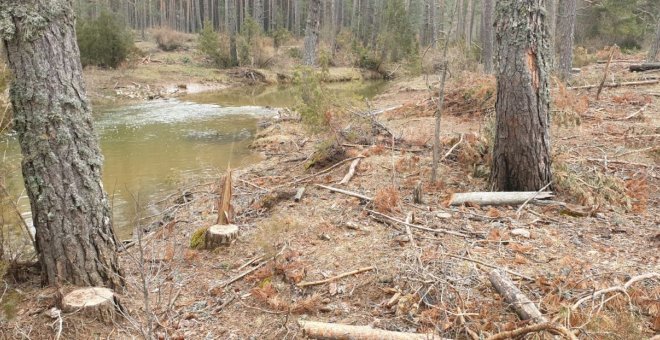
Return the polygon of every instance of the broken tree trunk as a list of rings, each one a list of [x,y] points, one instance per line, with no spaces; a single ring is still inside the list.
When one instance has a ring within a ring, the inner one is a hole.
[[[467,203],[472,203],[480,205],[515,205],[522,204],[526,202],[533,203],[536,201],[553,197],[552,192],[541,192],[532,191],[528,192],[480,192],[456,193],[451,196],[449,201],[449,205],[455,206]]]
[[[232,224],[226,225],[214,225],[210,227],[206,232],[205,239],[205,249],[214,249],[220,246],[228,246],[238,237],[239,231],[237,226]]]
[[[603,87],[611,88],[616,87],[632,86],[647,85],[651,85],[655,84],[660,83],[660,80],[645,80],[641,81],[624,82],[612,83],[608,83],[603,85]],[[601,85],[588,85],[582,86],[568,87],[568,89],[590,89],[597,88]]]
[[[515,286],[512,281],[497,269],[495,269],[490,272],[489,277],[491,283],[498,293],[503,296],[505,300],[514,310],[519,317],[523,320],[532,320],[537,323],[547,322],[548,321],[542,314],[531,300]]]
[[[660,63],[644,63],[642,64],[638,64],[629,66],[630,73],[631,72],[644,72],[644,71],[660,69]]]
[[[94,318],[106,324],[112,324],[115,320],[115,311],[121,310],[121,306],[113,291],[107,288],[99,287],[89,287],[74,290],[62,298],[62,311],[69,313],[81,311],[83,315]]]
[[[377,340],[381,339],[398,340],[444,340],[440,336],[429,334],[404,333],[371,328],[367,326],[358,326],[310,321],[305,321],[301,320],[298,322],[303,332],[303,336],[313,339],[344,340]]]
[[[351,164],[348,172],[344,177],[339,183],[340,184],[347,184],[352,178],[355,175],[356,169],[360,162],[362,158],[356,158]]]

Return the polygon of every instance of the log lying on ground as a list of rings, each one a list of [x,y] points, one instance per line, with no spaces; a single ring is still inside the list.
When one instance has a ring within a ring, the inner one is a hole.
[[[603,87],[609,87],[607,88],[618,87],[630,86],[647,85],[651,85],[660,83],[660,80],[643,80],[643,81],[621,82],[604,84]],[[599,84],[595,85],[588,85],[582,86],[568,87],[568,89],[590,89],[597,88],[601,85]]]
[[[358,326],[299,320],[298,322],[303,332],[303,336],[313,339],[340,340],[379,340],[383,339],[394,340],[444,340],[444,338],[431,334],[404,333],[371,328],[367,326]]]
[[[356,171],[356,169],[359,164],[361,160],[361,158],[356,158],[351,164],[348,172],[344,177],[339,183],[340,184],[346,184],[351,180],[354,175]]]
[[[642,64],[638,64],[629,66],[630,73],[631,72],[644,72],[644,71],[660,69],[660,63],[644,63]]]
[[[490,282],[499,294],[503,296],[505,300],[514,310],[519,317],[523,320],[532,320],[537,323],[547,322],[548,321],[542,314],[531,300],[514,285],[512,281],[497,269],[493,269],[489,275]]]
[[[94,318],[102,322],[109,324],[113,323],[115,319],[116,311],[122,309],[118,299],[111,289],[100,287],[88,287],[75,290],[64,296],[62,300],[62,310],[67,313],[78,312],[83,315]]]
[[[480,192],[456,193],[451,196],[449,201],[449,205],[455,206],[464,204],[469,202],[480,205],[515,205],[522,204],[526,202],[533,203],[536,201],[546,199],[553,197],[552,192],[543,192]]]
[[[238,237],[239,231],[237,226],[232,224],[226,225],[214,225],[208,228],[206,232],[205,239],[205,249],[214,249],[220,246],[228,246]]]

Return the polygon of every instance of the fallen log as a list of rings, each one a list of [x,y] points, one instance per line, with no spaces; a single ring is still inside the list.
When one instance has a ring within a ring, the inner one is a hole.
[[[647,80],[627,82],[609,83],[603,85],[603,87],[613,88],[614,87],[634,86],[643,85],[651,85],[655,84],[660,83],[660,80],[655,79],[657,80]],[[569,87],[567,88],[573,90],[578,89],[590,89],[597,88],[601,85],[600,84],[596,85],[589,85]]]
[[[456,206],[468,203],[472,203],[480,205],[514,205],[523,204],[526,202],[533,203],[536,201],[546,199],[553,197],[553,193],[544,191],[540,192],[532,191],[534,192],[480,192],[458,193],[452,194],[449,200],[449,205]]]
[[[368,326],[358,326],[299,320],[298,323],[303,332],[303,337],[314,339],[339,340],[378,340],[382,339],[395,340],[443,340],[445,339],[433,334],[405,333],[372,328]]]
[[[355,175],[356,169],[359,164],[362,158],[358,158],[354,160],[351,164],[348,172],[344,177],[339,183],[340,184],[347,184],[352,178]]]
[[[660,63],[645,63],[641,64],[631,65],[629,67],[630,72],[644,72],[644,71],[660,69]]]
[[[91,317],[106,324],[111,324],[115,321],[116,315],[116,311],[122,308],[116,295],[110,289],[101,287],[89,287],[74,290],[63,297],[62,302],[62,310],[67,313],[71,313],[81,311],[83,316]]]
[[[542,314],[531,300],[523,293],[518,288],[512,281],[497,269],[493,269],[489,275],[489,280],[497,292],[504,297],[505,301],[510,305],[519,317],[523,320],[531,320],[537,323],[543,323],[548,321]]]

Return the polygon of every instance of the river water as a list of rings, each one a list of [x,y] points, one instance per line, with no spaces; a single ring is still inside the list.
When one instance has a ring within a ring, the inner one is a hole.
[[[207,178],[217,178],[229,164],[234,168],[243,166],[259,161],[260,156],[248,148],[257,131],[259,118],[277,113],[277,108],[295,105],[294,91],[290,88],[262,87],[250,87],[234,90],[202,93],[171,99],[110,107],[94,107],[95,125],[105,160],[103,175],[104,187],[112,199],[114,226],[120,239],[130,238],[133,230],[137,202],[142,208],[140,215],[149,215],[156,212],[150,202],[156,201],[175,191],[183,181]],[[26,221],[31,224],[29,203],[24,194],[20,168],[21,154],[16,138],[11,135],[0,137],[0,152],[3,156],[1,169],[4,173],[10,193],[19,198],[18,207]],[[335,84],[329,88],[338,96],[347,95],[369,98],[380,92],[385,85],[381,82]],[[13,224],[9,216],[12,208],[5,205],[0,211],[3,225]],[[13,220],[14,227],[4,231],[13,230],[17,237],[22,231]]]

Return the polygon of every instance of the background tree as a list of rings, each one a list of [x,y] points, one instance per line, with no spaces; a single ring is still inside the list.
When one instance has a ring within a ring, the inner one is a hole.
[[[493,27],[493,12],[494,8],[493,3],[494,0],[483,0],[482,27],[481,32],[482,56],[482,60],[484,67],[484,71],[487,73],[493,73],[493,52],[494,48],[493,43],[494,38]]]
[[[543,0],[499,0],[497,4],[496,20],[498,53],[497,77],[496,130],[491,179],[495,190],[504,191],[537,191],[551,181],[551,169],[548,113],[549,115],[549,101],[548,78],[546,61],[547,31],[544,20]]]
[[[660,17],[656,23],[655,36],[650,47],[647,59],[648,62],[655,62],[657,61],[657,57],[660,49]]]
[[[560,79],[564,81],[567,80],[572,69],[573,47],[575,29],[576,11],[576,0],[560,0],[557,21],[557,37],[556,41],[558,54],[557,65],[557,69]]]
[[[316,62],[316,51],[319,37],[320,15],[320,10],[321,0],[310,0],[307,20],[305,32],[304,47],[304,54],[303,61],[306,66],[314,66]]]
[[[69,0],[1,0],[0,5],[0,35],[6,49],[8,63],[13,75],[10,96],[14,112],[14,125],[23,154],[22,168],[25,187],[30,201],[36,236],[36,245],[44,281],[50,284],[103,285],[119,290],[123,285],[116,253],[116,240],[112,227],[109,203],[101,182],[102,157],[92,123],[90,105],[85,95],[80,58],[74,28],[74,13]]]

